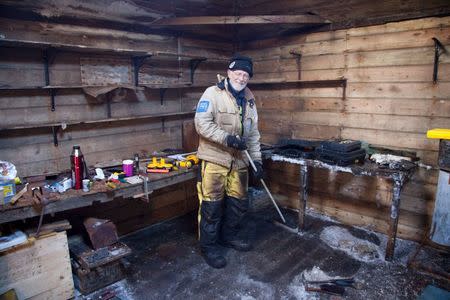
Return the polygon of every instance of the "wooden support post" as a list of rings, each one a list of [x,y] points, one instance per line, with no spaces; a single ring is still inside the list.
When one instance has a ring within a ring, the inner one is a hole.
[[[299,199],[299,203],[298,222],[298,229],[302,231],[305,229],[305,222],[306,206],[308,194],[308,167],[305,163],[305,165],[300,165],[300,176],[302,191],[302,195]]]
[[[391,212],[389,221],[388,242],[387,240],[385,259],[387,261],[392,261],[394,254],[395,245],[397,230],[399,216],[400,202],[400,195],[403,184],[403,180],[394,180],[393,191],[392,195]]]

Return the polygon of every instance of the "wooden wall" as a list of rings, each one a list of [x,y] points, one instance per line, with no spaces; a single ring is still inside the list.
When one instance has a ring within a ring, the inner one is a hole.
[[[432,82],[434,54],[434,36],[450,50],[450,17],[413,20],[382,25],[300,35],[288,38],[259,41],[242,45],[245,52],[256,60],[254,80],[298,80],[300,67],[300,80],[330,80],[346,78],[348,82],[344,98],[342,88],[332,87],[328,88],[282,89],[273,84],[264,89],[253,89],[257,99],[263,143],[275,143],[281,137],[317,140],[335,138],[362,140],[377,146],[415,151],[425,164],[436,166],[437,160],[438,141],[426,139],[426,130],[437,127],[450,128],[450,54],[440,56],[438,84]],[[359,178],[347,184],[355,187],[346,191],[347,197],[336,196],[337,190],[329,190],[322,186],[323,192],[314,194],[311,205],[316,208],[345,222],[367,226],[372,225],[378,230],[384,232],[387,227],[378,211],[383,206],[375,205],[373,198],[377,185],[364,183]],[[419,239],[428,226],[433,209],[437,172],[421,168],[403,191],[399,226],[400,236],[412,239]],[[287,167],[270,164],[272,187],[290,199],[289,206],[295,206],[298,189],[297,170],[287,174],[279,170]],[[344,189],[349,178],[320,173],[323,178],[328,178],[340,189]],[[367,201],[358,202],[359,189],[368,185],[373,187],[364,191],[373,194],[366,197]],[[300,65],[291,53],[292,50],[301,54]],[[317,191],[322,187],[314,186],[312,191]]]
[[[147,226],[187,214],[198,209],[198,202],[196,188],[196,179],[154,191],[149,197],[149,203],[141,199],[127,198],[119,198],[106,203],[95,203],[91,206],[57,213],[53,216],[46,216],[43,222],[52,222],[64,219],[69,220],[74,232],[85,232],[83,222],[85,218],[92,217],[111,220],[116,225],[119,235],[123,235],[138,230]],[[197,219],[193,216],[193,227]],[[38,222],[38,218],[34,218],[34,222]]]
[[[166,148],[182,148],[183,122],[188,129],[193,117],[179,117],[165,118],[164,123],[160,118],[89,124],[74,125],[58,131],[59,146],[54,147],[51,127],[3,130],[10,127],[30,126],[48,123],[64,123],[99,120],[108,118],[107,100],[111,103],[111,119],[192,111],[206,86],[216,82],[216,73],[224,69],[223,59],[231,53],[232,45],[182,38],[132,33],[120,31],[26,21],[0,19],[0,31],[2,39],[22,41],[29,46],[0,45],[0,88],[10,88],[45,86],[42,43],[51,43],[107,49],[124,49],[144,51],[162,51],[208,57],[207,61],[200,64],[194,79],[195,87],[165,90],[163,105],[161,104],[159,89],[118,89],[95,98],[87,95],[81,88],[56,90],[56,111],[50,109],[50,91],[33,89],[0,90],[0,159],[15,163],[21,177],[33,175],[51,174],[69,169],[69,157],[73,145],[79,144],[89,165],[132,157],[135,152],[146,156],[154,151]],[[95,51],[69,51],[58,48],[50,65],[50,85],[57,86],[68,85],[72,86],[104,84],[134,85],[134,79],[131,55],[108,54]],[[170,84],[190,81],[189,60],[173,58],[164,60],[149,58],[140,70],[139,81],[143,84],[161,83]],[[36,47],[29,47],[30,43],[35,43]]]

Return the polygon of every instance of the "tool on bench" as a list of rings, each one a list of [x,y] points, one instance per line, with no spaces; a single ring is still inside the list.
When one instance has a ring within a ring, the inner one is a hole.
[[[260,181],[263,186],[268,194],[279,215],[284,223],[286,224],[286,221],[277,204],[275,201],[264,180],[261,177]],[[243,150],[246,155],[252,167],[255,172],[257,171],[257,169],[250,155],[247,150]]]
[[[195,154],[192,154],[185,157],[183,157],[176,161],[176,166],[182,168],[190,168],[193,166],[198,164],[199,163],[199,159],[198,158]]]
[[[11,198],[11,202],[10,200],[11,205],[14,205],[17,201],[18,200],[28,191],[28,187],[29,183],[26,183],[23,189]]]
[[[48,198],[43,195],[43,192],[42,187],[36,187],[32,188],[32,194],[33,200],[35,204],[41,207],[41,212],[40,216],[37,230],[35,236],[39,237],[41,227],[43,219],[45,208],[46,206],[49,202]]]
[[[171,170],[173,169],[174,165],[170,163],[166,163],[166,162],[165,158],[161,158],[153,157],[152,160],[152,162],[147,165],[147,173],[167,173]]]

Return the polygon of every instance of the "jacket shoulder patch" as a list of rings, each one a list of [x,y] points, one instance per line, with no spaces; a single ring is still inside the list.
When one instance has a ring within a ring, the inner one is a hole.
[[[250,108],[253,108],[255,104],[255,100],[253,99],[252,99],[248,100],[248,101]]]
[[[196,112],[207,112],[209,105],[209,100],[201,100],[198,105],[197,108]]]

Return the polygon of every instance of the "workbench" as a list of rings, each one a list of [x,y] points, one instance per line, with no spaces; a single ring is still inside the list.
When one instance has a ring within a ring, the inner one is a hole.
[[[302,232],[305,228],[305,219],[306,207],[308,199],[309,181],[309,171],[313,168],[321,168],[336,172],[344,172],[349,173],[355,176],[364,176],[381,177],[389,179],[393,181],[388,234],[388,239],[386,247],[386,251],[385,260],[389,261],[393,259],[399,217],[400,201],[400,195],[403,187],[415,171],[416,165],[412,163],[406,165],[401,168],[394,168],[382,167],[377,164],[367,160],[362,164],[355,164],[344,167],[326,163],[315,159],[295,158],[289,158],[276,154],[272,154],[268,157],[273,161],[279,161],[300,165],[300,183],[301,193],[298,199],[299,203],[298,220],[298,230]]]
[[[44,214],[52,214],[73,209],[90,206],[95,203],[103,203],[112,201],[117,198],[131,198],[136,195],[142,194],[145,192],[143,183],[132,184],[126,183],[122,183],[113,189],[105,185],[105,181],[95,181],[89,192],[84,192],[81,190],[70,189],[62,194],[56,193],[49,193],[48,196],[49,203],[45,206]],[[33,204],[30,191],[14,205],[7,204],[0,207],[0,224],[34,217],[41,215],[41,209]],[[197,175],[197,168],[192,168],[161,174],[148,174],[148,191],[152,191],[194,179]],[[30,186],[36,186],[35,183]]]

